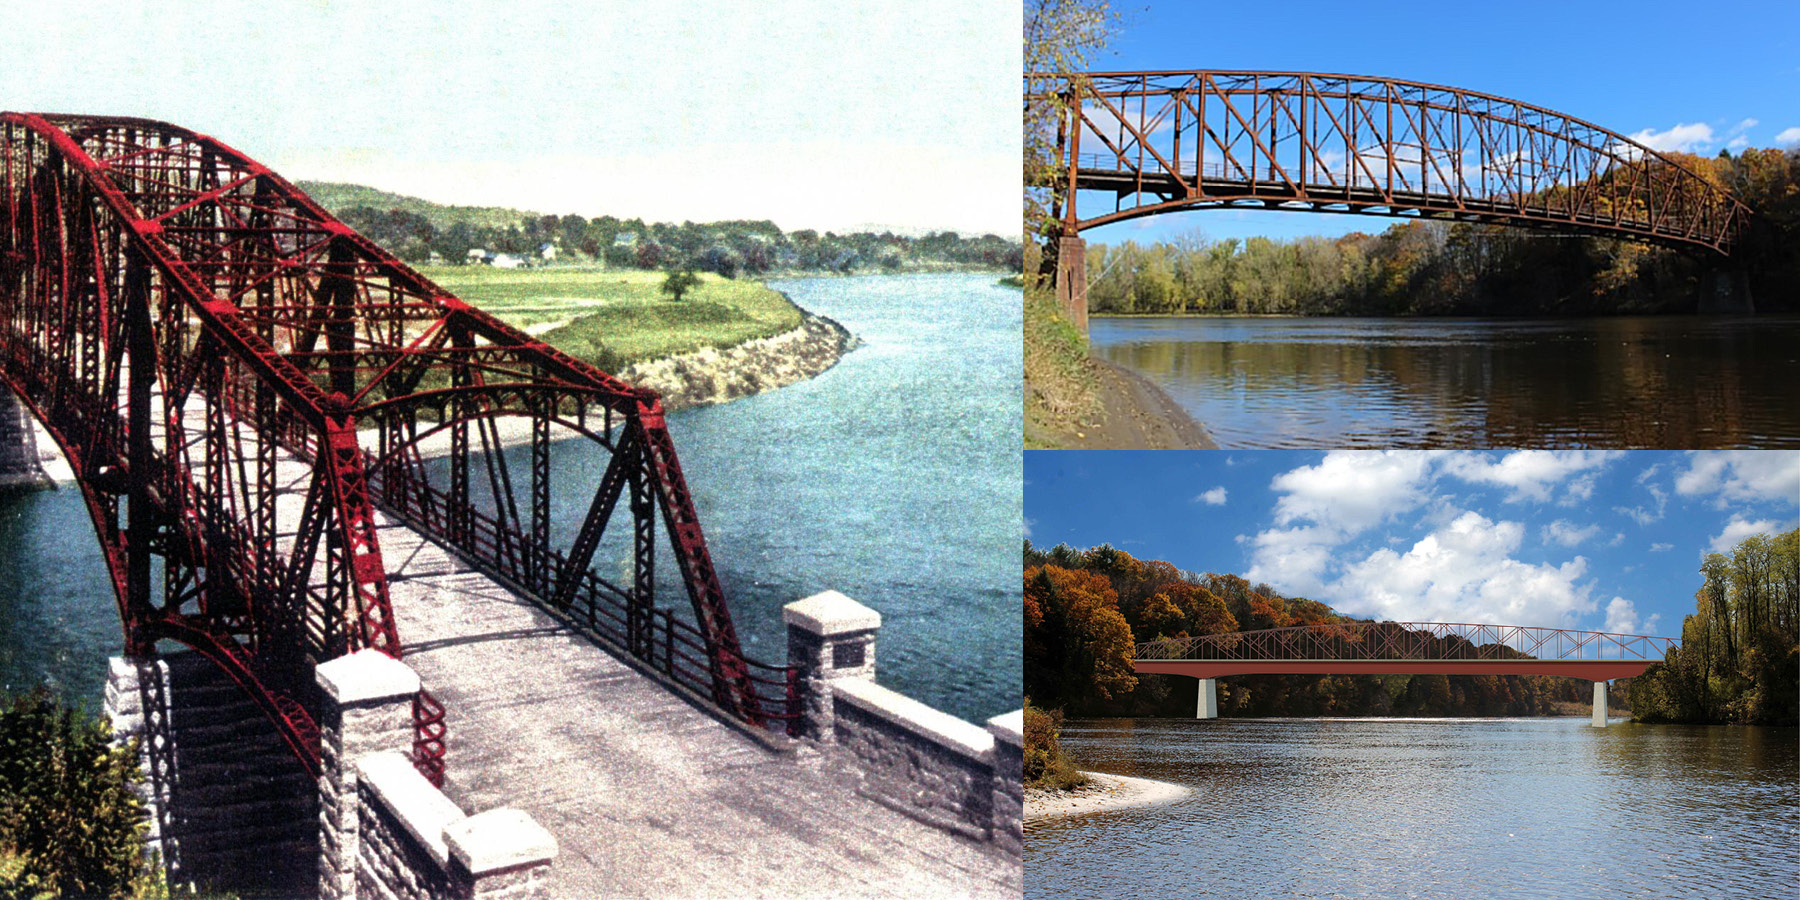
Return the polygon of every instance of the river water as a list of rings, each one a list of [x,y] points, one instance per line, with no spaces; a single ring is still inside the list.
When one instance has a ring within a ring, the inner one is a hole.
[[[1028,897],[1238,898],[1343,897],[1400,898],[1792,898],[1800,871],[1800,786],[1795,729],[1634,725],[1620,721],[1598,730],[1583,719],[1363,720],[1351,719],[1071,720],[1063,731],[1064,745],[1084,768],[1189,785],[1195,793],[1168,806],[1090,814],[1031,825],[1025,837]]]
[[[1547,319],[1270,318],[1263,317],[1095,318],[1089,323],[1094,354],[1146,374],[1198,420],[1222,448],[1458,447],[1759,448],[1800,447],[1800,405],[1793,401],[1792,385],[1800,382],[1800,316],[1726,317],[1669,316]]]
[[[1019,394],[1021,306],[1018,291],[998,286],[994,275],[942,274],[797,280],[776,284],[803,307],[838,320],[866,343],[816,379],[728,404],[673,413],[668,421],[743,643],[752,657],[775,664],[787,661],[780,605],[826,589],[838,590],[878,610],[884,618],[876,649],[879,682],[974,722],[1019,707],[1021,638],[1016,564],[1022,508]],[[75,697],[99,698],[107,656],[118,653],[120,634],[110,585],[78,490],[68,487],[53,491],[0,491],[0,684],[13,691],[49,681]],[[605,461],[579,440],[556,444],[551,466],[598,476]],[[592,496],[559,495],[552,526],[567,547]],[[664,604],[686,605],[672,572],[663,574]]]

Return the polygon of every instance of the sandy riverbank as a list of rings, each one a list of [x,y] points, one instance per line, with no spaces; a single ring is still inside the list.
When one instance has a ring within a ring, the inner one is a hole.
[[[1148,779],[1094,772],[1083,772],[1091,780],[1087,786],[1068,792],[1037,789],[1026,789],[1024,797],[1024,820],[1025,824],[1067,816],[1129,808],[1160,805],[1177,801],[1194,792],[1189,787]]]

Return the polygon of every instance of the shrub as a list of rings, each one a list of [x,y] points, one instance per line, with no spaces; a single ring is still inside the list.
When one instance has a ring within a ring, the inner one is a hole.
[[[0,897],[128,897],[161,892],[154,866],[145,858],[146,812],[134,788],[140,778],[135,747],[113,747],[107,725],[61,703],[41,688],[31,694],[0,698]]]
[[[1060,710],[1047,711],[1032,706],[1027,697],[1024,710],[1024,773],[1026,786],[1062,790],[1070,790],[1085,784],[1089,781],[1068,758],[1060,746],[1060,729],[1063,715]]]

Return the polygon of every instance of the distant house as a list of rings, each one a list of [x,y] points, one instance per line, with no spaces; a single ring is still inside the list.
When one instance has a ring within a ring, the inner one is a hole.
[[[441,253],[435,250],[429,251],[427,261],[429,265],[436,266],[440,266],[444,264],[445,260]]]
[[[547,262],[553,261],[557,258],[559,250],[554,243],[546,242],[539,246],[538,251],[540,258]]]
[[[475,247],[468,250],[465,259],[465,264],[486,264],[491,259],[489,252],[485,248]]]
[[[506,253],[496,253],[488,258],[488,264],[496,268],[511,269],[525,266],[527,261],[523,258]]]

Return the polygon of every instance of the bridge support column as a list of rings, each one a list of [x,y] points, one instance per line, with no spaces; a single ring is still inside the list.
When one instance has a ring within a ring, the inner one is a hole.
[[[1059,238],[1056,283],[1057,298],[1066,317],[1084,336],[1088,331],[1087,286],[1085,276],[1085,240],[1077,236],[1066,235]]]
[[[1594,681],[1592,727],[1607,727],[1607,683],[1603,681]]]
[[[324,696],[319,724],[321,757],[319,782],[320,828],[319,897],[325,900],[357,897],[357,865],[359,849],[358,759],[376,752],[409,749],[413,741],[412,700],[421,687],[419,677],[407,665],[376,650],[368,649],[318,665],[314,674]]]
[[[822,742],[831,742],[835,729],[832,683],[846,679],[875,680],[875,639],[882,620],[878,612],[838,592],[828,591],[785,605],[783,611],[788,633],[789,662],[801,670],[801,688],[805,695],[803,735]]]
[[[1210,678],[1201,678],[1199,684],[1196,719],[1209,719],[1218,717],[1216,695],[1216,679]]]

